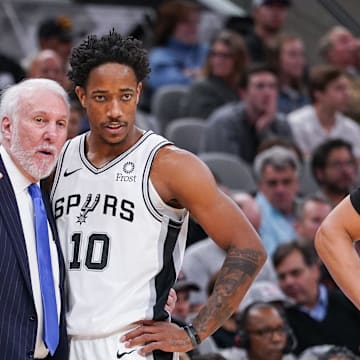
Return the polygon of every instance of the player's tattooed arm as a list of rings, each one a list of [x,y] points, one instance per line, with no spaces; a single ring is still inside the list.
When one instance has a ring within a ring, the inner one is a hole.
[[[198,315],[192,322],[199,335],[200,339],[203,339],[215,331],[227,318],[231,316],[234,311],[234,303],[238,303],[239,295],[242,298],[252,280],[263,263],[263,252],[250,249],[241,249],[235,246],[230,246],[224,263],[217,277],[213,291],[206,304],[200,311]]]

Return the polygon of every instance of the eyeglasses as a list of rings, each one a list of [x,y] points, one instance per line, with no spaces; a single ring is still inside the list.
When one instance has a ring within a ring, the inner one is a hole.
[[[264,181],[266,185],[273,188],[279,185],[280,184],[284,186],[288,186],[292,184],[294,181],[294,179],[290,178],[285,178],[283,179],[269,179]]]
[[[225,59],[233,58],[233,53],[228,52],[224,52],[216,51],[211,50],[209,53],[209,56],[212,57],[217,57]]]
[[[332,168],[337,170],[341,168],[348,167],[355,167],[356,165],[356,164],[355,160],[349,160],[347,161],[336,161],[330,162],[326,164],[327,167]]]
[[[278,88],[278,84],[275,82],[264,82],[260,81],[258,82],[251,82],[248,87],[251,87],[257,90],[262,90],[267,88],[270,89],[276,89]]]
[[[288,328],[285,326],[279,326],[275,328],[268,327],[260,329],[252,330],[247,330],[247,333],[252,334],[256,336],[262,337],[268,339],[272,339],[275,333],[281,336],[286,336],[288,331]]]

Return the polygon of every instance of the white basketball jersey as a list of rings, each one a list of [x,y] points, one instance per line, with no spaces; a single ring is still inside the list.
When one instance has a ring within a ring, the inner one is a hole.
[[[170,144],[167,140],[149,130],[128,150],[101,168],[94,167],[85,156],[86,135],[81,135],[67,142],[60,157],[56,171],[51,197],[67,270],[68,292],[68,310],[67,321],[69,335],[104,336],[127,326],[132,322],[143,319],[166,319],[168,315],[164,309],[169,289],[173,284],[181,266],[186,240],[188,215],[186,209],[175,209],[165,204],[152,186],[149,176],[151,165],[156,152],[163,146]]]

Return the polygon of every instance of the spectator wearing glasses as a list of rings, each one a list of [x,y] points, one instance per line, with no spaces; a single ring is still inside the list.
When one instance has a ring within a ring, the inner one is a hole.
[[[265,140],[272,138],[277,138],[292,139],[291,130],[284,116],[277,112],[278,83],[276,74],[272,68],[266,65],[261,64],[257,64],[248,69],[241,80],[240,93],[242,100],[234,103],[224,105],[211,114],[208,119],[204,134],[201,149],[205,152],[216,151],[230,153],[241,158],[247,163],[252,164],[257,152],[258,146]]]
[[[282,243],[291,241],[296,238],[295,222],[296,218],[298,183],[298,179],[300,167],[297,157],[293,151],[280,146],[274,146],[257,154],[254,163],[254,173],[258,182],[258,192],[256,196],[256,200],[260,207],[262,219],[260,227],[260,233],[263,244],[268,254],[271,255],[277,246]]]
[[[223,30],[215,36],[211,44],[207,57],[203,71],[203,77],[192,84],[182,103],[182,115],[206,119],[215,109],[227,103],[239,100],[239,95],[238,91],[241,77],[248,63],[248,55],[241,35],[228,30]]]
[[[330,139],[318,146],[313,153],[311,161],[311,169],[314,177],[320,188],[320,192],[330,203],[333,207],[336,205],[350,193],[357,185],[357,171],[358,169],[357,162],[350,143],[341,139]]]
[[[246,307],[241,313],[239,317],[236,347],[221,351],[227,360],[292,360],[297,358],[291,353],[296,344],[296,340],[283,315],[279,309],[274,304],[263,302],[254,302]]]

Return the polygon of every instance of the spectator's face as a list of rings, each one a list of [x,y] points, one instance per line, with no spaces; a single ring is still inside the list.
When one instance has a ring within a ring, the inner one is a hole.
[[[260,190],[273,207],[282,212],[287,214],[293,211],[296,194],[298,190],[298,177],[295,171],[292,167],[288,166],[282,169],[278,169],[273,166],[268,164],[263,169],[259,185]]]
[[[269,107],[272,107],[276,103],[278,94],[278,85],[276,77],[272,73],[266,72],[260,72],[251,75],[249,79],[248,85],[246,89],[243,94],[243,99],[254,114],[260,116],[267,112]]]
[[[212,75],[225,79],[229,78],[233,74],[234,70],[235,63],[234,59],[234,55],[227,45],[222,42],[218,41],[213,44],[209,55],[210,57],[210,64]]]
[[[87,83],[86,88],[76,87],[76,92],[82,105],[86,110],[92,133],[92,137],[97,139],[98,142],[107,145],[114,145],[119,146],[118,152],[122,148],[126,149],[133,144],[128,141],[132,141],[133,137],[136,109],[141,90],[141,83],[138,83],[134,72],[129,66],[116,63],[106,63],[95,68],[90,72]]]
[[[173,36],[179,41],[185,44],[196,44],[198,41],[198,31],[200,20],[200,13],[197,11],[191,11],[185,18],[178,22],[175,28]]]
[[[33,93],[31,97],[25,97],[22,101],[16,119],[11,119],[8,117],[4,117],[2,122],[3,136],[3,141],[15,162],[27,178],[34,182],[46,177],[50,174],[55,165],[57,158],[66,139],[69,114],[67,106],[63,99],[58,95],[47,89],[40,89]]]
[[[354,51],[356,44],[355,39],[352,34],[348,31],[344,29],[345,30],[340,30],[333,33],[330,37],[330,45],[331,43],[330,49],[328,53],[328,59],[331,64],[344,68],[355,64],[355,55]]]
[[[304,46],[303,42],[299,39],[293,39],[284,43],[281,50],[280,59],[280,63],[281,73],[287,77],[291,79],[301,79],[304,74],[305,63]]]
[[[270,4],[258,6],[255,10],[255,24],[258,24],[267,31],[272,32],[277,32],[281,30],[284,26],[287,17],[288,11],[288,7],[284,5],[274,3],[276,4]]]
[[[347,195],[356,184],[357,180],[357,165],[355,159],[346,147],[340,147],[332,150],[329,155],[324,169],[320,169],[316,170],[317,178],[322,182],[325,189],[337,194],[342,194]]]
[[[303,210],[303,214],[302,219],[299,219],[296,224],[296,229],[299,236],[299,240],[309,242],[313,242],[317,231],[319,227],[322,222],[332,209],[330,204],[324,202],[312,200],[308,200],[304,205]]]
[[[280,287],[286,295],[294,300],[299,305],[303,305],[311,308],[316,304],[318,295],[319,273],[318,265],[309,266],[305,263],[301,253],[297,250],[294,250],[277,266],[276,271]]]
[[[65,74],[62,62],[59,56],[55,53],[52,54],[43,52],[43,55],[40,55],[39,58],[34,61],[31,67],[29,77],[38,78],[47,78],[55,81],[64,86],[65,78]]]
[[[321,104],[322,107],[331,111],[336,111],[343,112],[347,110],[349,104],[350,96],[350,80],[345,76],[340,76],[340,77],[330,82],[326,87],[323,92],[317,91],[315,93],[316,100],[316,104]]]
[[[177,297],[177,299],[175,304],[175,308],[172,314],[175,318],[185,321],[188,317],[190,313],[189,291],[189,290],[185,289],[187,290],[176,291]]]
[[[277,309],[271,307],[255,308],[251,309],[248,315],[246,327],[246,330],[249,335],[250,347],[248,350],[249,358],[260,360],[278,360],[282,359],[283,349],[285,348],[287,340],[287,333],[284,321],[280,315]]]
[[[55,37],[47,39],[41,41],[41,49],[49,49],[53,50],[59,55],[63,62],[63,64],[67,64],[73,45],[73,41],[63,41],[56,37]]]

